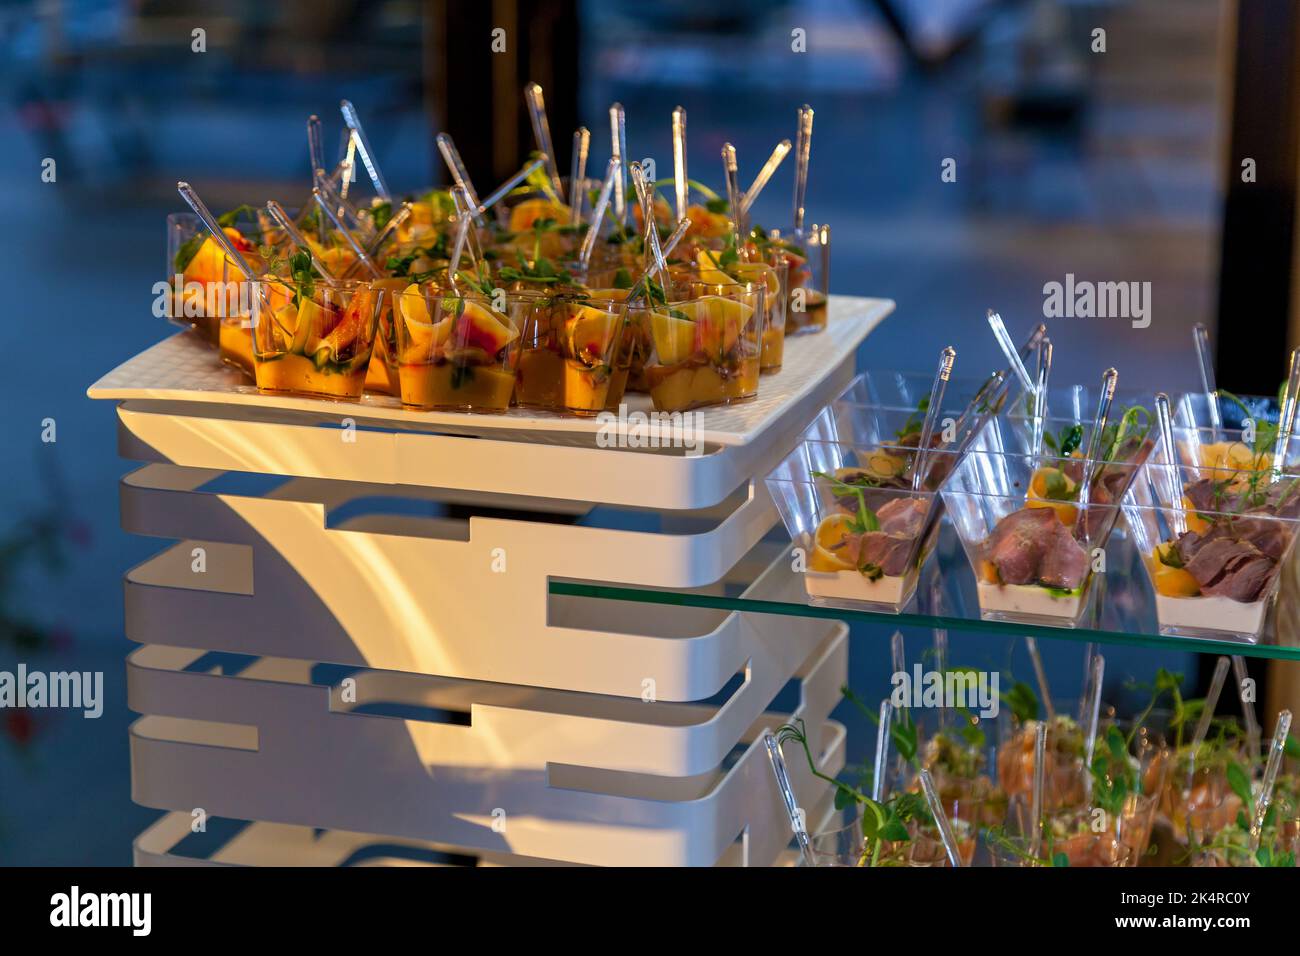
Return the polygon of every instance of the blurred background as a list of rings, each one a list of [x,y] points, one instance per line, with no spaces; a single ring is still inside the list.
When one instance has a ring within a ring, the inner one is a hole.
[[[1152,323],[1142,330],[1119,318],[1054,321],[1055,380],[1093,383],[1114,364],[1124,386],[1194,388],[1193,323],[1207,322],[1219,348],[1220,382],[1238,392],[1274,393],[1283,374],[1291,308],[1296,159],[1296,10],[1289,0],[1238,5],[1226,0],[859,0],[425,2],[46,0],[0,6],[0,117],[5,133],[0,168],[10,186],[0,193],[7,341],[30,341],[0,413],[7,434],[6,517],[0,519],[0,665],[105,671],[106,716],[94,722],[69,713],[0,713],[0,863],[127,864],[132,837],[156,815],[129,802],[120,573],[159,547],[119,532],[116,481],[130,466],[117,457],[113,406],[85,399],[85,388],[119,362],[174,331],[150,313],[153,283],[166,276],[164,215],[184,209],[174,183],[188,179],[216,210],[272,198],[296,206],[310,187],[304,120],[313,112],[338,136],[340,98],[355,102],[394,191],[415,191],[446,179],[432,139],[441,128],[452,132],[477,182],[502,181],[533,146],[520,91],[530,79],[543,83],[562,170],[576,125],[592,129],[592,169],[609,156],[607,107],[616,99],[627,107],[629,154],[671,169],[670,111],[687,108],[691,176],[717,184],[722,142],[735,143],[745,183],[780,139],[794,138],[796,107],[814,106],[809,217],[833,225],[832,292],[893,297],[899,309],[861,348],[861,368],[929,368],[942,345],[957,347],[959,372],[982,376],[1001,362],[983,316],[995,307],[1019,340],[1043,317],[1044,283],[1077,280],[1150,282]],[[1159,665],[1199,680],[1197,659],[1132,648],[1108,647],[1108,682],[1149,681]],[[852,684],[868,699],[887,690],[889,630],[854,640]],[[1012,643],[953,636],[953,662],[1030,670]],[[1083,668],[1081,644],[1046,643],[1049,676],[1063,698],[1077,695]],[[787,162],[757,204],[754,220],[777,227],[790,221],[791,165]],[[845,706],[854,761],[870,748],[871,725]],[[1241,183],[1240,157],[1256,159],[1257,182]],[[920,655],[930,635],[908,632],[909,658]],[[490,53],[492,28],[505,29],[506,52]],[[57,441],[41,442],[45,420],[55,422]]]

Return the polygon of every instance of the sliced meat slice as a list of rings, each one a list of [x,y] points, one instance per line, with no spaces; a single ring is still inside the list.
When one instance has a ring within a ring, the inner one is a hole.
[[[907,568],[916,543],[915,536],[905,536],[876,531],[849,538],[849,558],[860,568],[874,566],[880,568],[883,573],[890,576],[902,575]]]
[[[1223,596],[1241,602],[1248,603],[1257,600],[1270,579],[1277,563],[1261,553],[1236,556],[1229,564],[1224,572],[1214,584],[1201,588],[1204,594],[1214,596]]]
[[[876,512],[881,531],[892,534],[914,537],[919,533],[928,509],[928,502],[924,499],[918,498],[896,497],[882,505]]]
[[[1007,584],[1031,584],[1038,579],[1039,567],[1047,550],[1057,535],[1057,529],[1065,529],[1051,508],[1023,508],[1004,517],[997,525],[988,543],[988,559],[998,571],[1001,580]]]
[[[1066,527],[1058,524],[1059,530],[1047,548],[1039,567],[1038,578],[1039,582],[1049,587],[1073,590],[1081,585],[1086,575],[1089,564],[1089,555],[1075,539]]]
[[[1194,555],[1185,565],[1185,569],[1196,581],[1202,591],[1207,592],[1218,583],[1228,570],[1229,565],[1234,564],[1239,558],[1257,555],[1264,557],[1252,544],[1224,537],[1216,537],[1207,541],[1197,549]]]

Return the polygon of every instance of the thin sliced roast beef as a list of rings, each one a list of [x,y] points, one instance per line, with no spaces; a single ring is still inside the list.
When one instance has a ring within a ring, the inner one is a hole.
[[[847,537],[844,557],[860,568],[877,567],[887,576],[900,576],[906,570],[916,542],[915,535],[900,535],[877,531]]]
[[[1017,585],[1041,583],[1051,587],[1070,589],[1078,587],[1085,577],[1088,563],[1087,554],[1050,508],[1023,508],[1004,517],[998,524],[986,545],[988,560],[994,565],[1003,583]]]

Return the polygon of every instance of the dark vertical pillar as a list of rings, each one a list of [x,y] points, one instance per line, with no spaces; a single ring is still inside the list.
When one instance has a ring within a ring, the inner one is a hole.
[[[1271,394],[1285,376],[1292,299],[1298,176],[1300,161],[1300,5],[1291,0],[1239,0],[1235,5],[1235,61],[1233,66],[1226,191],[1223,220],[1218,306],[1217,375],[1220,386],[1238,393]],[[1248,158],[1255,161],[1256,182],[1242,182],[1242,161]]]
[[[426,3],[424,85],[432,123],[431,137],[442,129],[451,134],[481,195],[517,169],[535,144],[523,96],[524,85],[534,80],[543,86],[551,131],[561,172],[567,169],[572,134],[577,125],[580,41],[577,0],[496,0],[472,3],[454,0],[430,0]],[[506,52],[492,52],[492,31],[498,27],[505,31]],[[445,182],[450,180],[439,158],[434,181]]]

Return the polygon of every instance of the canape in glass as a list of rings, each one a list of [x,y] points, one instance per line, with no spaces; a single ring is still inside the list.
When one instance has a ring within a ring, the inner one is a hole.
[[[1231,468],[1217,463],[1201,464],[1198,446],[1183,440],[1196,430],[1177,429],[1174,434],[1176,462],[1170,463],[1162,441],[1123,501],[1126,522],[1146,568],[1156,599],[1156,615],[1162,635],[1257,642],[1277,595],[1281,570],[1293,553],[1300,510],[1300,475],[1273,472],[1270,457],[1250,459],[1261,467]],[[1197,463],[1184,463],[1184,456],[1192,457]]]
[[[425,284],[399,292],[393,305],[401,399],[405,407],[423,410],[435,409],[498,413],[506,411],[512,399],[520,347],[520,331],[525,317],[536,301],[536,296],[513,294],[494,299],[472,291],[450,292]]]
[[[831,233],[830,225],[814,225],[806,230],[802,242],[795,237],[792,230],[773,230],[769,235],[767,254],[771,263],[786,262],[789,272],[787,282],[790,294],[786,310],[786,336],[822,331],[826,326],[828,316],[830,248]]]
[[[1088,608],[1094,574],[1119,511],[1119,504],[1090,501],[1085,511],[1080,504],[1083,464],[1079,459],[1037,458],[976,448],[967,451],[943,486],[943,498],[976,577],[982,619],[1075,628]],[[1094,463],[1094,472],[1107,463]]]
[[[222,315],[236,315],[240,309],[231,307],[230,302],[249,301],[249,292],[239,286],[249,278],[229,258],[198,217],[192,213],[180,213],[167,216],[167,280],[171,287],[168,317],[177,324],[194,328],[214,347],[220,342],[220,324]],[[259,270],[266,264],[260,253],[268,233],[262,233],[259,222],[233,221],[222,229],[253,270]]]
[[[671,280],[666,302],[651,302],[648,319],[652,349],[645,368],[646,382],[656,411],[671,412],[751,400],[758,394],[762,327],[765,316],[765,285],[751,282],[709,283],[696,278],[678,276]]]
[[[560,411],[581,415],[594,415],[607,407],[616,367],[619,363],[627,308],[626,303],[615,299],[600,299],[581,294],[561,295],[538,297],[524,318],[516,375],[515,402],[522,407]]]
[[[262,391],[356,400],[362,393],[374,343],[379,311],[384,293],[365,282],[340,282],[330,285],[321,280],[300,283],[269,277],[253,282],[252,343],[256,382]]]
[[[783,364],[789,267],[784,258],[768,262],[738,258],[734,250],[709,248],[701,246],[696,253],[694,274],[703,281],[724,284],[739,281],[761,283],[766,287],[766,318],[762,332],[761,373],[778,372]],[[682,266],[672,266],[673,271],[681,275]]]
[[[914,596],[919,572],[935,543],[939,522],[940,497],[933,491],[913,492],[904,472],[912,450],[892,446],[858,447],[830,442],[802,441],[765,480],[795,546],[802,550],[805,588],[812,605],[867,609],[899,614]],[[927,461],[950,453],[933,451]]]

